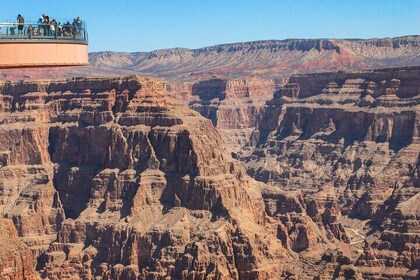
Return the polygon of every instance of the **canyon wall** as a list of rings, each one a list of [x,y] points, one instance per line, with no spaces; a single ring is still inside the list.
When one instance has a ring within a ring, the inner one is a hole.
[[[35,280],[37,278],[31,252],[19,238],[13,222],[11,220],[0,218],[0,279],[17,280]]]
[[[78,278],[119,279],[358,279],[393,278],[417,279],[419,258],[418,213],[419,166],[418,119],[419,67],[349,73],[333,73],[292,76],[287,84],[269,79],[210,80],[192,87],[193,96],[187,101],[197,112],[178,101],[161,80],[134,76],[119,78],[81,78],[0,83],[0,214],[13,222],[21,242],[22,257],[8,261],[7,271],[23,267],[28,280],[35,273],[42,279]],[[220,129],[254,129],[249,142],[237,155],[241,162],[232,159],[212,122]],[[244,104],[255,111],[240,111]],[[214,113],[205,115],[213,109],[213,104],[219,104]],[[267,89],[276,93],[269,98]],[[261,182],[253,180],[247,172]]]
[[[0,85],[0,131],[1,135],[0,202],[2,216],[12,219],[21,239],[29,248],[39,276],[44,279],[76,278],[125,279],[153,279],[169,277],[183,279],[274,279],[295,273],[287,265],[287,250],[276,236],[277,225],[266,212],[261,190],[266,186],[256,182],[247,176],[245,172],[224,150],[221,138],[209,120],[170,97],[163,82],[155,79],[128,77],[108,79],[74,79],[63,81],[5,82]]]
[[[229,151],[235,153],[241,149],[255,128],[256,117],[259,113],[259,109],[267,100],[271,99],[275,90],[286,82],[289,76],[296,73],[304,73],[387,67],[420,65],[420,36],[404,36],[403,37],[376,39],[302,39],[272,40],[226,44],[193,49],[178,48],[135,53],[109,52],[89,53],[90,65],[85,67],[48,68],[40,69],[8,69],[0,71],[0,80],[25,80],[33,78],[102,77],[136,74],[165,78],[168,82],[166,89],[176,98],[212,120],[213,124],[218,128]],[[250,94],[246,95],[247,90]]]
[[[297,75],[291,76],[288,83],[277,91],[274,96],[261,110],[257,127],[247,145],[239,154],[240,159],[245,163],[248,173],[253,177],[283,191],[300,191],[308,213],[312,220],[333,221],[338,224],[338,228],[330,228],[332,233],[337,236],[339,227],[343,229],[357,251],[353,252],[353,260],[365,279],[401,277],[408,279],[419,277],[418,265],[420,260],[419,241],[419,189],[418,173],[420,153],[420,67]]]
[[[267,100],[271,99],[274,93],[279,87],[285,83],[287,79],[242,78],[244,79],[213,79],[203,81],[193,84],[191,91],[191,97],[188,101],[189,107],[212,121],[213,124],[218,130],[221,135],[227,149],[231,152],[236,152],[245,145],[255,127],[260,108],[264,105]]]

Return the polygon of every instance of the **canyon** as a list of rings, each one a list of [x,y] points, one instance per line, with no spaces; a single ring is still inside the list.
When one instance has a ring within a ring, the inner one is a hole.
[[[0,279],[361,279],[420,279],[420,69],[419,64],[420,36],[408,36],[397,38],[358,40],[300,40],[266,41],[223,45],[195,50],[176,49],[142,53],[94,53],[90,55],[92,65],[82,70],[67,68],[58,69],[2,70],[4,80],[0,83]],[[70,77],[84,73],[95,77]],[[145,78],[132,73],[156,77]],[[382,69],[351,70],[378,67]]]
[[[256,127],[245,146],[235,155],[239,160],[232,159],[213,123],[172,96],[164,82],[158,79],[133,76],[118,78],[76,78],[65,80],[6,82],[1,83],[1,159],[0,178],[2,225],[11,228],[14,247],[21,255],[16,259],[0,262],[3,274],[19,270],[22,275],[6,279],[33,279],[34,275],[43,279],[79,278],[122,279],[158,279],[166,277],[184,279],[362,279],[393,278],[416,279],[419,275],[419,188],[420,154],[418,109],[420,88],[419,67],[351,72],[310,74],[291,76],[285,85],[267,84],[276,88],[273,98],[261,105]],[[225,89],[236,85],[219,81],[202,84],[196,95],[204,101],[213,91],[203,89],[221,86]]]
[[[162,81],[148,78],[128,77],[109,79],[75,79],[64,81],[51,81],[4,83],[1,87],[1,151],[2,164],[0,177],[1,203],[0,210],[3,216],[13,221],[19,235],[33,254],[33,265],[42,279],[81,278],[125,279],[174,277],[179,278],[231,278],[254,279],[274,278],[287,272],[277,260],[286,258],[286,253],[279,240],[273,238],[277,225],[265,214],[263,201],[259,189],[265,187],[247,176],[245,172],[225,151],[220,137],[211,122],[169,96]],[[3,272],[13,269],[2,263]]]
[[[404,36],[392,38],[366,39],[298,39],[272,40],[226,44],[195,49],[177,48],[143,52],[126,53],[120,52],[95,52],[89,54],[90,65],[85,67],[44,68],[38,69],[0,69],[0,80],[8,80],[82,77],[108,77],[118,75],[137,75],[164,78],[167,82],[167,89],[178,99],[211,120],[218,129],[226,146],[230,152],[237,153],[244,145],[255,128],[259,110],[265,101],[269,100],[280,86],[285,84],[290,75],[298,73],[319,72],[404,66],[415,66],[420,64],[420,36]]]
[[[261,110],[258,124],[245,148],[241,150],[238,157],[245,163],[248,174],[258,180],[288,192],[299,192],[305,201],[306,212],[314,222],[327,224],[329,232],[337,238],[349,238],[348,242],[356,248],[360,246],[358,252],[354,252],[358,269],[367,280],[371,277],[414,279],[419,277],[419,247],[420,221],[419,211],[420,121],[420,67],[334,73],[306,74],[292,76],[288,81]]]

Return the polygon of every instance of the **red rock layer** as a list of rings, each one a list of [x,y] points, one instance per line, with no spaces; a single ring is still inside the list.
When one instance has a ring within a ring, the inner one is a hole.
[[[5,83],[0,86],[1,98],[0,124],[2,160],[0,183],[2,189],[0,204],[3,215],[13,219],[19,234],[32,251],[42,278],[54,279],[69,278],[137,279],[170,277],[184,279],[259,279],[276,278],[288,271],[280,260],[285,258],[285,251],[279,239],[275,238],[276,227],[265,213],[263,199],[256,185],[224,151],[221,139],[212,123],[168,96],[164,83],[158,80],[130,77],[119,79],[75,79],[64,81]]]
[[[191,109],[197,111],[206,118],[210,119],[221,135],[227,149],[231,152],[236,152],[245,145],[255,127],[260,109],[266,101],[272,98],[274,92],[282,85],[286,82],[286,79],[272,79],[250,78],[242,79],[215,79],[198,82],[192,86],[191,97],[188,103]]]
[[[419,261],[420,232],[418,227],[420,220],[418,199],[420,187],[418,176],[420,145],[420,67],[368,71],[313,74],[292,76],[288,81],[261,110],[260,119],[248,145],[241,153],[241,160],[246,162],[248,173],[258,180],[266,182],[284,191],[301,191],[306,210],[312,221],[323,226],[331,236],[349,243],[354,250],[351,262],[366,279],[401,277],[405,279],[416,279],[419,275],[418,267]]]
[[[360,73],[340,73],[291,77],[290,83],[280,89],[263,108],[250,144],[241,154],[251,175],[270,184],[253,181],[223,148],[223,141],[211,122],[171,97],[161,80],[135,77],[104,79],[75,78],[70,80],[6,83],[0,84],[0,212],[13,220],[19,235],[32,251],[33,259],[42,278],[160,279],[165,278],[192,279],[306,279],[378,277],[418,277],[415,267],[418,263],[417,200],[419,155],[417,110],[418,68]],[[220,100],[241,99],[260,100],[260,84],[247,81],[209,82],[209,87],[222,85]],[[201,101],[211,98],[203,87],[197,93]],[[224,128],[234,124],[227,117]],[[401,123],[410,125],[401,130]]]
[[[32,261],[32,255],[29,250],[19,238],[14,225],[11,220],[0,218],[0,279],[15,280],[33,280],[37,279],[34,265]]]

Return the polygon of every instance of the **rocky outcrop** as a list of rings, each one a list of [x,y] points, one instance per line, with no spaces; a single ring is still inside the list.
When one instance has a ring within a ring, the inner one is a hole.
[[[37,279],[37,275],[35,273],[35,266],[32,260],[32,255],[29,250],[19,238],[14,225],[11,220],[0,218],[0,279],[15,280],[33,280]]]
[[[273,94],[281,85],[285,83],[286,79],[273,79],[246,78],[242,79],[215,79],[202,81],[192,85],[191,98],[188,103],[191,109],[197,111],[206,118],[210,119],[221,135],[227,149],[231,152],[236,152],[245,145],[255,127],[260,108],[264,105],[266,101],[272,98]]]
[[[418,240],[419,236],[418,197],[418,161],[420,150],[420,117],[420,67],[413,67],[355,72],[323,73],[292,76],[288,81],[261,110],[259,121],[250,141],[240,154],[240,159],[246,164],[248,173],[255,178],[285,191],[300,191],[302,195],[306,211],[313,221],[326,230],[328,236],[361,248],[352,256],[364,278],[385,277],[418,277]]]
[[[259,279],[276,278],[289,270],[282,263],[286,250],[279,239],[275,238],[276,226],[265,212],[264,202],[255,182],[226,154],[220,137],[210,121],[168,96],[164,83],[158,80],[135,77],[109,79],[74,79],[66,81],[48,81],[13,83],[4,83],[0,86],[1,98],[1,120],[0,124],[2,159],[0,183],[2,187],[1,200],[2,214],[12,219],[22,239],[30,247],[41,277],[47,279],[73,278],[134,279],[173,277],[183,279],[219,278],[240,279]]]
[[[355,69],[420,65],[420,36],[404,36],[404,37],[362,40],[316,39],[295,39],[249,42],[219,45],[192,50],[181,48],[131,53],[107,52],[90,53],[90,66],[84,67],[76,67],[37,69],[9,69],[0,71],[0,79],[57,78],[81,76],[106,77],[120,75],[139,74],[149,76],[162,77],[169,81],[167,89],[175,97],[212,120],[219,130],[229,151],[236,153],[246,142],[254,129],[259,109],[272,95],[277,88],[285,83],[290,75],[297,73],[336,71]],[[249,96],[245,94],[248,90]]]
[[[0,83],[0,214],[12,220],[20,237],[33,254],[18,259],[34,265],[43,279],[81,278],[116,279],[323,279],[331,278],[352,279],[383,277],[418,278],[418,200],[419,170],[418,116],[419,68],[407,68],[366,72],[317,74],[294,76],[261,108],[267,89],[279,87],[270,80],[211,80],[194,87],[190,102],[203,114],[219,101],[213,122],[221,129],[245,129],[234,125],[245,123],[250,129],[257,124],[248,144],[239,154],[249,173],[266,184],[250,178],[239,162],[233,160],[224,148],[223,140],[212,122],[173,98],[162,80],[135,76],[122,78],[77,78],[66,80]],[[226,105],[238,108],[247,103],[257,111],[237,114]]]
[[[277,40],[237,43],[220,45],[191,50],[182,48],[131,53],[107,52],[90,53],[90,66],[84,67],[52,68],[44,69],[9,69],[1,71],[0,79],[57,78],[81,76],[101,76],[139,74],[150,76],[162,77],[169,81],[167,89],[175,97],[212,120],[219,130],[229,151],[236,153],[246,142],[254,129],[259,109],[272,95],[277,88],[285,83],[291,74],[300,73],[349,70],[354,69],[419,65],[420,41],[419,36],[404,36],[406,37],[360,40],[318,39],[299,39]]]
[[[180,82],[182,83],[167,84],[166,88],[169,93],[170,91],[171,96],[172,96],[179,100],[183,103],[185,104],[189,104],[189,103],[192,98],[192,94],[191,96],[192,91],[193,83],[189,82]]]
[[[376,227],[376,231],[374,237],[364,244],[364,250],[357,262],[362,268],[365,275],[374,276],[379,275],[383,277],[398,277],[402,272],[406,272],[407,268],[410,270],[407,277],[414,279],[420,277],[420,272],[418,269],[420,266],[420,230],[419,226],[420,214],[420,183],[419,178],[420,164],[420,160],[417,160],[405,182],[396,186],[391,196],[384,204],[373,220]]]

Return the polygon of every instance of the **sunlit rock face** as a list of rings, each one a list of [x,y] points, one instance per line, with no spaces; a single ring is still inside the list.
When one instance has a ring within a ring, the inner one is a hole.
[[[274,92],[280,88],[288,79],[242,78],[244,79],[213,79],[203,81],[193,84],[191,91],[191,96],[187,103],[191,109],[197,111],[206,118],[210,119],[221,135],[224,143],[229,152],[236,153],[245,145],[256,126],[259,112],[261,107],[269,100],[273,97]]]
[[[254,279],[276,278],[285,271],[280,261],[285,255],[285,249],[275,236],[276,226],[266,214],[260,184],[249,178],[237,163],[233,161],[223,147],[222,140],[211,122],[169,96],[161,80],[136,77],[109,79],[79,79],[1,84],[1,135],[0,202],[2,215],[12,219],[21,238],[33,252],[32,269],[37,268],[40,277],[50,279],[66,277],[121,279],[173,277],[187,279],[211,278]]]
[[[194,94],[178,101],[162,80],[135,76],[119,78],[87,78],[1,83],[0,89],[0,211],[11,227],[13,221],[20,243],[17,258],[6,260],[3,271],[22,271],[29,280],[32,275],[46,279],[76,278],[121,279],[301,279],[402,277],[416,279],[418,275],[418,209],[419,167],[418,118],[419,68],[409,68],[348,73],[335,73],[292,76],[288,82],[268,79],[211,80],[191,88]],[[237,155],[240,161],[231,158],[223,131],[250,129],[249,140]],[[216,117],[201,116],[217,102]],[[243,109],[245,104],[256,107],[254,112]]]
[[[8,219],[0,218],[0,279],[27,280],[35,280],[37,278],[31,252],[18,236],[16,229],[12,221]]]
[[[418,179],[420,144],[420,67],[379,70],[298,75],[292,76],[287,84],[279,89],[261,110],[257,127],[247,145],[240,153],[240,159],[245,163],[248,174],[258,180],[284,191],[299,191],[302,195],[306,210],[312,220],[324,224],[337,239],[346,239],[345,232],[354,236],[355,246],[363,245],[355,255],[356,264],[364,277],[396,277],[401,274],[407,277],[418,277],[419,248],[419,212],[418,195],[420,185]]]

